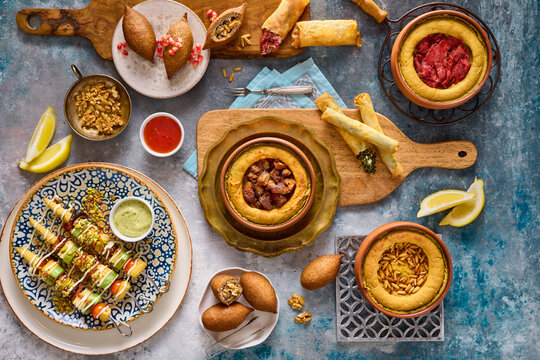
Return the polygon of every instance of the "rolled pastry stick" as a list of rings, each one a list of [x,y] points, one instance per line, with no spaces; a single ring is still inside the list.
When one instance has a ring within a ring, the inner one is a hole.
[[[372,0],[351,0],[355,3],[365,12],[369,15],[373,17],[378,23],[381,23],[387,16],[387,12],[380,9],[378,5]]]
[[[383,135],[383,131],[380,125],[373,107],[370,95],[366,93],[363,93],[356,96],[354,100],[354,105],[358,106],[362,119],[365,124],[371,127]],[[393,177],[399,176],[403,171],[402,167],[397,160],[394,154],[389,153],[378,148],[380,157],[391,173]]]
[[[296,48],[314,46],[331,46],[354,45],[360,48],[362,43],[356,20],[313,20],[309,21],[303,21],[297,22],[292,33],[292,46]]]
[[[399,146],[399,142],[385,135],[380,133],[374,129],[341,113],[329,108],[322,114],[322,119],[342,128],[353,135],[359,137],[368,142],[389,153],[393,153],[396,152]]]
[[[356,157],[363,151],[369,148],[369,145],[365,143],[362,139],[354,136],[340,127],[336,126],[336,128],[341,136],[345,142],[349,147]],[[315,103],[319,110],[324,113],[328,108],[332,109],[338,112],[343,113],[341,109],[334,99],[326,92],[315,99]]]
[[[289,32],[291,31],[303,12],[305,8],[309,3],[309,0],[282,0],[278,7],[268,18],[262,25],[263,34],[260,40],[261,55],[265,55],[278,50],[281,43],[286,37]]]

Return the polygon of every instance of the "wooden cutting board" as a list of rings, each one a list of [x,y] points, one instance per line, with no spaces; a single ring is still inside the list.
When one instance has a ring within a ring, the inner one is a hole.
[[[199,120],[197,126],[197,150],[198,172],[202,170],[204,158],[207,151],[232,125],[267,115],[280,117],[285,119],[298,121],[309,127],[334,153],[337,168],[341,178],[341,194],[338,206],[362,205],[375,202],[389,195],[413,170],[424,167],[433,167],[453,169],[463,169],[471,166],[476,162],[477,154],[476,146],[468,141],[454,141],[430,144],[424,144],[413,142],[395,125],[388,119],[381,114],[377,114],[384,133],[400,142],[396,157],[405,170],[399,177],[393,178],[377,154],[377,170],[375,174],[366,174],[363,170],[361,163],[355,157],[340,136],[335,127],[320,119],[321,113],[316,109],[243,109],[241,110],[216,110],[205,113]],[[356,119],[360,119],[359,111],[351,109],[343,109],[346,115]]]
[[[114,30],[124,11],[124,4],[133,6],[146,0],[91,0],[85,9],[22,9],[16,16],[16,21],[20,29],[30,34],[44,35],[81,36],[89,39],[100,56],[105,59],[112,60],[112,39]],[[241,43],[239,37],[226,46],[212,50],[211,55],[215,58],[243,59],[264,58],[260,55],[259,40],[262,34],[261,26],[265,20],[278,6],[281,0],[184,0],[179,2],[187,6],[195,12],[207,27],[211,24],[205,12],[211,9],[219,13],[230,8],[239,6],[244,2],[248,3],[243,26],[240,31],[240,35],[251,33],[252,44],[241,49],[233,47]],[[284,58],[294,56],[300,53],[305,49],[294,49],[291,44],[291,37],[287,36],[277,52],[269,57]],[[41,20],[41,26],[35,29],[30,26],[29,21],[30,16],[39,16]],[[299,20],[310,20],[309,4]]]

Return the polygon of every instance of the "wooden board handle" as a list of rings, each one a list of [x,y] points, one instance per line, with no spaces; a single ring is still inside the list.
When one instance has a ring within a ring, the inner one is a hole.
[[[77,19],[81,10],[49,9],[24,9],[18,12],[16,16],[16,21],[20,29],[30,34],[45,35],[54,35],[67,36],[78,35],[81,27]],[[29,21],[32,16],[38,16],[41,20],[41,26],[38,28],[34,28],[30,25]]]
[[[453,141],[449,142],[445,142],[432,144],[414,144],[420,154],[422,152],[421,163],[416,163],[414,168],[431,167],[454,169],[462,169],[470,167],[476,162],[477,156],[477,150],[473,143],[466,141]]]

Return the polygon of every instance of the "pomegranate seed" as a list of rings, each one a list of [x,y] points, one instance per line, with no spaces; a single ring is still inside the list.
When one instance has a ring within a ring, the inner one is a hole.
[[[201,51],[202,47],[200,43],[197,43],[196,45],[196,49],[199,51]]]
[[[127,56],[128,54],[128,53],[125,49],[123,50],[122,51],[123,55]]]
[[[164,48],[158,47],[157,49],[157,53],[160,54],[162,53],[163,49]]]
[[[177,52],[179,48],[177,46],[173,46],[172,49],[172,51],[176,52],[176,50]]]
[[[202,62],[203,58],[204,58],[203,55],[200,54],[197,59],[199,62]]]
[[[120,42],[118,45],[117,43],[117,49],[120,50],[122,49],[122,46]]]
[[[176,40],[176,42],[182,42],[182,39],[179,37],[177,37]]]
[[[197,66],[198,65],[198,61],[196,60],[194,61],[193,62],[193,66]]]
[[[212,9],[209,9],[206,14],[207,14],[208,17],[212,16],[213,12]]]
[[[122,47],[124,47],[124,48],[128,46],[127,43],[128,42],[122,42],[121,45],[122,43]]]
[[[163,59],[163,54],[161,53],[159,53],[159,58],[162,59]]]
[[[214,10],[212,13],[212,17],[217,17],[218,15]]]
[[[171,56],[175,56],[175,52],[171,49],[170,51],[169,49],[169,53]]]

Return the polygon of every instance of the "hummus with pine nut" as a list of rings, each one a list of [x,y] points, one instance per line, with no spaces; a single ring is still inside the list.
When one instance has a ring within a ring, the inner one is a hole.
[[[366,254],[363,264],[363,281],[369,296],[376,302],[384,308],[395,313],[404,314],[421,311],[435,302],[440,296],[444,290],[448,280],[448,272],[444,254],[434,239],[425,234],[410,230],[398,230],[388,233],[378,240],[374,242]]]
[[[238,214],[252,223],[264,225],[276,225],[286,222],[299,212],[305,205],[310,194],[311,186],[307,172],[299,158],[286,148],[275,144],[253,145],[236,156],[229,167],[225,176],[226,192],[231,205]]]

